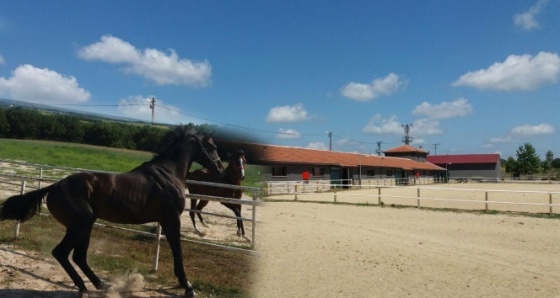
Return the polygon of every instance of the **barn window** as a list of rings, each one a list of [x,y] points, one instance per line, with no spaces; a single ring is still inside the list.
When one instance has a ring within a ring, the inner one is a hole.
[[[388,177],[392,177],[393,175],[393,170],[386,170],[386,176]]]
[[[272,167],[272,176],[287,176],[287,168],[285,167]]]
[[[324,176],[324,168],[322,167],[314,167],[313,166],[312,171],[313,176]]]
[[[374,169],[370,169],[366,171],[366,175],[371,177],[375,176],[375,171]]]

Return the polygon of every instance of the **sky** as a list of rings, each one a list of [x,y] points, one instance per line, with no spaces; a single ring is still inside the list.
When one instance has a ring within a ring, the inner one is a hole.
[[[370,154],[403,145],[404,125],[409,127],[412,146],[421,147],[432,155],[499,153],[503,159],[516,155],[516,150],[526,142],[532,144],[542,160],[549,149],[560,158],[560,0],[434,1],[327,1],[252,1],[47,1],[5,0],[0,7],[0,97],[55,106],[151,121],[150,99],[155,97],[154,122],[171,124],[208,123],[254,137],[261,143]]]

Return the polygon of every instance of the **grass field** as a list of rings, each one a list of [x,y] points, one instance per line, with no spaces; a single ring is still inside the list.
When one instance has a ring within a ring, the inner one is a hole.
[[[88,258],[93,268],[103,277],[119,276],[130,270],[134,270],[143,275],[149,283],[171,287],[178,284],[173,273],[172,258],[167,243],[163,241],[160,260],[160,270],[156,273],[150,273],[154,255],[155,246],[153,238],[108,228],[94,228],[91,241],[92,245]],[[29,163],[116,172],[127,171],[151,159],[153,153],[108,148],[85,145],[54,142],[12,140],[0,139],[0,159],[24,161]],[[212,248],[205,245],[187,242],[183,244],[186,270],[190,280],[201,297],[247,297],[254,257],[244,253],[232,252],[217,248]],[[50,252],[63,236],[64,231],[63,226],[50,217],[37,216],[21,226],[21,239],[15,241],[13,237],[15,223],[11,221],[0,222],[0,243],[15,245],[21,248],[37,251],[46,256],[50,256]],[[250,178],[259,176],[248,165],[248,179],[243,183],[252,184],[256,182]],[[143,229],[153,231],[154,225],[145,225]],[[2,196],[0,201],[7,198]],[[177,294],[182,292],[178,289]]]

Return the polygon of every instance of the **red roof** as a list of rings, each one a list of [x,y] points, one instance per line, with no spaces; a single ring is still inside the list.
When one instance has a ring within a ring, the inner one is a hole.
[[[255,162],[253,163],[272,164],[296,164],[327,165],[345,167],[351,167],[366,166],[375,167],[398,168],[406,170],[444,170],[444,169],[429,162],[418,162],[410,159],[394,157],[385,157],[355,153],[332,151],[328,151],[296,147],[292,147],[258,144],[243,144],[243,148],[247,153],[248,163]]]
[[[417,148],[407,145],[405,145],[397,147],[384,151],[384,153],[410,153],[412,152],[417,153],[421,153],[428,154],[428,152],[421,149]]]
[[[500,158],[499,154],[466,154],[464,155],[442,155],[428,156],[427,159],[430,162],[434,164],[451,164],[449,163],[458,164],[494,164],[499,162]]]

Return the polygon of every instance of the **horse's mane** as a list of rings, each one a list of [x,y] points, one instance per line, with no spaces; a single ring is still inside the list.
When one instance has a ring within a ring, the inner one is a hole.
[[[164,149],[157,153],[153,156],[152,161],[159,159],[164,159],[176,154],[175,151],[177,146],[182,143],[191,138],[200,138],[194,130],[184,125],[178,125],[173,129],[168,132],[164,137],[162,143]]]

